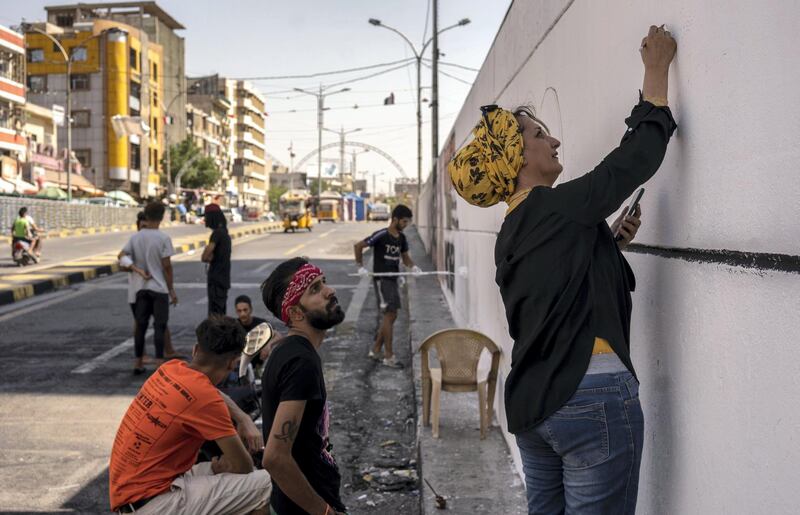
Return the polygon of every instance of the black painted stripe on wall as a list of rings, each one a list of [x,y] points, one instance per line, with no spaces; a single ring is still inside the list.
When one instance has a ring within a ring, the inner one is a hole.
[[[794,273],[800,273],[800,256],[784,254],[761,253],[726,250],[663,247],[631,243],[625,251],[694,262],[722,264],[760,270],[770,270]]]

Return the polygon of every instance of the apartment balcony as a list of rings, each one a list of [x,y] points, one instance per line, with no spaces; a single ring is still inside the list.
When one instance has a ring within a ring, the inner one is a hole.
[[[239,155],[245,159],[249,160],[258,164],[265,168],[267,162],[262,158],[257,155],[250,149],[246,149]]]
[[[262,142],[257,139],[249,132],[244,132],[241,140],[258,148],[263,151],[267,150],[264,144],[262,139]]]
[[[255,104],[251,99],[247,98],[240,104],[246,109],[254,113],[259,116],[263,116],[263,110],[258,108]]]
[[[254,118],[250,115],[245,115],[237,120],[241,124],[245,125],[245,126],[258,132],[263,135],[265,135],[265,129],[263,125],[259,125],[257,121],[260,118]]]
[[[8,73],[0,73],[0,99],[2,99],[17,104],[25,104],[25,87],[22,82],[18,82],[18,77],[16,75]]]
[[[248,160],[243,158],[237,158],[234,163],[232,169],[232,175],[236,177],[250,177],[265,182],[267,179],[264,168],[259,166]]]

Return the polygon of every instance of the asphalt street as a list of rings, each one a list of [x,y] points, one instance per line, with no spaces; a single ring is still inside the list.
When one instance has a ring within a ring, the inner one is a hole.
[[[0,378],[0,509],[3,513],[108,512],[107,468],[110,449],[121,417],[146,377],[132,375],[132,317],[127,301],[127,277],[120,273],[0,308]],[[413,456],[413,438],[405,438],[404,420],[414,427],[413,402],[402,402],[405,397],[413,399],[409,370],[388,369],[367,361],[365,355],[377,317],[369,281],[346,275],[353,272],[352,244],[385,224],[324,224],[315,226],[313,232],[277,233],[246,237],[233,242],[232,288],[229,293],[228,314],[233,314],[233,298],[242,293],[253,297],[255,314],[270,320],[281,330],[285,328],[268,313],[260,299],[259,285],[279,261],[298,255],[308,256],[323,268],[349,318],[331,338],[331,346],[322,350],[334,418],[334,453],[344,469],[345,496],[352,513],[398,512],[388,506],[403,507],[402,513],[415,513],[416,485],[370,489],[370,478],[364,479],[361,468],[372,463],[361,456],[365,442],[382,450],[373,453],[378,458],[408,461],[406,454]],[[174,258],[175,282],[180,304],[171,310],[169,326],[176,349],[188,356],[194,343],[194,329],[206,315],[205,267],[197,253]],[[128,235],[119,233],[80,237],[49,244],[51,253],[60,245],[68,252],[77,252],[83,239],[87,241],[80,256],[122,247]],[[364,414],[383,384],[398,397],[383,408],[386,414]],[[364,423],[372,417],[388,431],[389,440],[379,431],[368,437]],[[353,407],[356,383],[370,388],[368,393],[361,392],[361,405]],[[183,226],[166,230],[173,235],[203,228]],[[398,357],[408,360],[408,351],[398,342]],[[393,501],[381,492],[394,489],[400,495]],[[401,317],[399,331],[407,324],[407,317]],[[152,344],[148,340],[146,350],[152,354]]]

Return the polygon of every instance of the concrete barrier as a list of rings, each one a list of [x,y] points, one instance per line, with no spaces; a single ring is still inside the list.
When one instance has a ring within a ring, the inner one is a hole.
[[[26,207],[38,226],[43,229],[56,234],[63,230],[98,227],[133,225],[136,221],[136,214],[142,209],[134,207],[112,207],[83,204],[69,204],[63,201],[22,197],[0,196],[0,230],[4,235],[11,226],[16,218],[21,207]]]

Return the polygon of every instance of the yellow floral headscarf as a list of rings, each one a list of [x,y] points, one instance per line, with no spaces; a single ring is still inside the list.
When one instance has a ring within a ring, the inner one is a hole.
[[[448,170],[452,182],[460,196],[471,204],[481,207],[488,207],[507,199],[514,193],[516,178],[523,161],[523,141],[518,122],[510,111],[492,105],[481,107],[482,115],[480,122],[473,131],[474,139],[457,153],[448,165]]]

